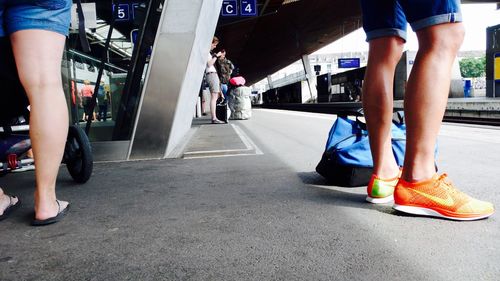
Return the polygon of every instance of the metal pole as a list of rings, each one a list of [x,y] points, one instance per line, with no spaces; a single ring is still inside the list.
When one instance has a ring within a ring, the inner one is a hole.
[[[93,96],[92,94],[91,105],[92,111],[94,110],[96,105],[97,95],[99,89],[100,83],[104,69],[107,59],[107,51],[109,48],[110,43],[114,27],[115,17],[116,17],[118,13],[118,9],[116,8],[114,13],[113,14],[110,25],[108,33],[104,47],[104,51],[101,58],[98,75],[96,81]],[[87,121],[85,131],[88,136],[90,129],[92,121],[91,117],[87,116]]]

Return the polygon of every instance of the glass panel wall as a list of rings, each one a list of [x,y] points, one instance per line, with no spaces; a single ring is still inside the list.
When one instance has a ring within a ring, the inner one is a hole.
[[[80,125],[84,130],[90,122],[88,134],[91,141],[130,140],[134,117],[130,118],[130,114],[134,115],[137,110],[145,75],[139,75],[134,81],[127,79],[140,62],[144,74],[147,70],[147,63],[151,52],[140,53],[133,49],[141,45],[138,41],[145,22],[149,5],[157,1],[97,1],[94,9],[86,7],[82,8],[86,17],[91,18],[86,23],[85,33],[90,46],[90,52],[85,52],[80,37],[82,33],[78,28],[78,24],[72,24],[73,28],[67,41],[67,45],[62,64],[63,70],[64,89],[67,97],[71,123]],[[119,111],[129,110],[129,120],[124,123],[119,116],[125,115]],[[114,137],[117,122],[122,132],[119,138]],[[106,49],[106,41],[111,27],[112,29],[109,45]],[[92,111],[92,94],[97,95],[95,106]],[[102,75],[98,82],[98,75],[102,66]],[[146,48],[151,48],[153,42],[151,40]],[[75,11],[72,16],[74,22],[77,15]],[[134,84],[133,91],[127,91]],[[141,59],[133,58],[140,55]],[[161,10],[155,12],[161,14]],[[91,19],[95,17],[95,22]]]

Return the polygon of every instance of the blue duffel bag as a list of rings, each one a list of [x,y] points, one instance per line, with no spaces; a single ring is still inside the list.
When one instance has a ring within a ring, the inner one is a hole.
[[[339,114],[329,133],[324,153],[321,160],[316,167],[316,171],[328,180],[331,184],[350,187],[367,185],[373,172],[373,164],[366,125],[360,117],[363,113],[355,113],[356,117],[354,120],[347,117],[353,113],[346,113],[344,114]],[[392,136],[392,146],[395,159],[399,166],[403,165],[406,140],[406,130],[402,112],[396,112],[393,121],[391,132]]]

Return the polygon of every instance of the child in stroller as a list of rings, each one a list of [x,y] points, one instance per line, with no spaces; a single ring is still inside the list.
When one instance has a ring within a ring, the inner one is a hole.
[[[31,160],[19,160],[22,155],[33,146],[34,155],[37,165],[35,172],[36,183],[35,198],[35,212],[32,225],[45,225],[57,222],[63,217],[69,208],[68,202],[58,200],[55,195],[55,184],[60,158],[64,160],[70,173],[77,182],[86,182],[90,176],[92,169],[92,157],[88,140],[86,136],[79,127],[71,126],[68,133],[65,147],[63,151],[64,142],[62,138],[66,132],[63,128],[68,122],[60,72],[60,64],[65,39],[62,33],[39,29],[21,29],[10,34],[10,38],[6,36],[5,31],[0,29],[0,47],[0,88],[2,92],[2,99],[0,111],[0,123],[3,129],[0,135],[0,150],[1,174],[20,168],[24,165],[32,165]],[[0,187],[0,220],[7,218],[13,210],[20,206],[18,197],[6,195]],[[28,100],[23,94],[25,88],[31,104],[31,112],[26,111]],[[31,120],[30,139],[26,133],[28,125],[26,120]],[[11,48],[10,40],[12,40],[15,58]],[[38,45],[33,47],[33,41]],[[19,80],[17,70],[19,70]]]

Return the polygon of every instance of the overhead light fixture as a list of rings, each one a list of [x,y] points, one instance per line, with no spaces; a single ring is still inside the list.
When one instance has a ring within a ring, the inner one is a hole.
[[[283,6],[289,4],[300,1],[301,0],[284,0],[282,3]]]

